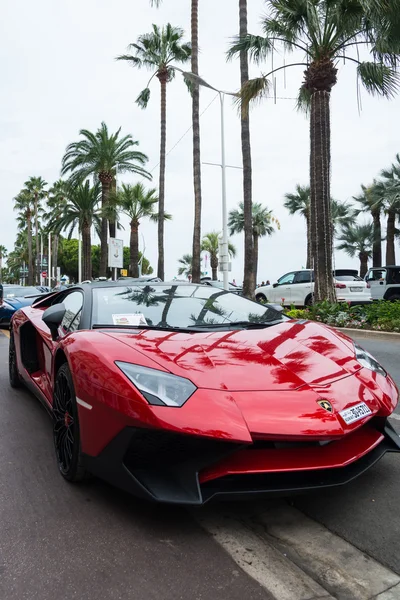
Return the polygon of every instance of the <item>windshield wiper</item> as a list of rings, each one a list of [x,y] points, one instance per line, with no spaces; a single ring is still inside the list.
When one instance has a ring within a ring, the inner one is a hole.
[[[252,322],[242,320],[244,321],[238,321],[219,323],[215,323],[211,324],[204,323],[193,325],[187,326],[190,328],[194,327],[201,328],[209,328],[207,329],[219,328],[242,327],[248,329],[255,329],[268,327],[277,323],[283,322],[280,320],[269,321],[263,322]]]
[[[98,323],[92,325],[92,329],[125,329],[144,330],[173,331],[179,332],[186,331],[192,332],[196,330],[185,327],[172,326],[168,325],[166,326],[156,325],[146,325],[142,324],[138,325],[133,325],[129,324],[125,325],[119,324],[96,324]]]

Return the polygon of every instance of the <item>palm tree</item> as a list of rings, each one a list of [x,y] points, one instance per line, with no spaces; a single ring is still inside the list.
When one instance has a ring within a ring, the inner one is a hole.
[[[178,270],[178,275],[183,275],[187,278],[191,277],[192,275],[192,266],[193,260],[192,255],[188,254],[184,254],[178,261],[181,265]]]
[[[14,199],[14,210],[18,211],[23,222],[26,223],[27,233],[28,268],[28,285],[34,285],[34,270],[32,244],[32,216],[35,210],[34,204],[34,200],[30,192],[25,187]]]
[[[129,274],[133,277],[139,277],[139,271],[138,266],[139,260],[139,237],[138,232],[141,218],[149,218],[156,222],[158,217],[155,211],[158,200],[156,189],[152,189],[146,190],[143,184],[139,183],[135,185],[127,185],[123,184],[116,196],[117,204],[120,208],[122,213],[128,216],[130,220],[130,259]],[[170,215],[164,214],[164,219],[171,219]]]
[[[341,235],[337,238],[340,243],[337,247],[338,250],[342,250],[352,258],[357,254],[360,261],[360,277],[364,277],[368,269],[368,260],[372,255],[372,250],[374,239],[374,228],[373,223],[363,224],[364,225],[348,223],[341,227]]]
[[[201,246],[201,250],[210,253],[210,263],[212,271],[212,278],[215,282],[218,278],[217,274],[218,266],[218,256],[219,246],[221,238],[219,233],[214,231],[215,232],[210,232],[204,235]],[[236,249],[234,245],[228,242],[228,252],[231,258],[236,256]]]
[[[49,226],[58,233],[69,228],[69,240],[72,236],[73,231],[77,225],[82,236],[82,280],[90,280],[92,276],[91,230],[92,224],[94,224],[100,229],[100,210],[99,206],[101,195],[101,186],[99,182],[95,186],[91,187],[88,180],[85,184],[70,188],[68,192],[68,200],[64,210],[63,215],[56,220],[49,222]]]
[[[251,100],[267,95],[277,71],[298,66],[303,67],[304,77],[299,96],[299,105],[309,104],[310,110],[310,181],[311,195],[310,216],[315,272],[315,300],[335,300],[332,270],[332,235],[330,201],[330,93],[337,81],[338,59],[346,59],[346,64],[357,64],[357,76],[369,93],[392,97],[398,89],[399,77],[395,67],[396,57],[393,51],[395,29],[390,30],[392,15],[384,3],[373,2],[369,3],[359,0],[269,0],[267,14],[263,19],[264,36],[247,35],[244,39],[238,39],[228,54],[235,55],[247,50],[256,63],[262,62],[278,48],[301,51],[304,58],[296,62],[273,67],[266,74],[247,82],[241,89],[241,100],[246,108]],[[359,60],[358,49],[361,43],[371,52],[371,59],[367,62]]]
[[[256,287],[256,279],[253,262],[253,239],[252,216],[252,170],[251,151],[250,128],[249,114],[243,103],[241,109],[241,138],[243,170],[243,194],[244,216],[244,264],[243,295],[252,298]],[[247,24],[247,0],[239,0],[239,33],[240,39],[245,39],[248,33]],[[240,63],[241,87],[245,86],[249,80],[249,74],[248,53],[244,48],[240,53]]]
[[[46,189],[47,183],[40,176],[38,177],[31,177],[24,184],[29,193],[33,194],[34,202],[35,230],[36,246],[36,283],[39,284],[40,282],[41,262],[40,255],[39,230],[39,212],[41,212],[41,202],[47,195]]]
[[[2,275],[3,263],[3,259],[6,258],[7,254],[7,250],[5,246],[4,245],[0,245],[0,284],[2,281]]]
[[[201,215],[202,207],[201,184],[201,164],[200,141],[199,86],[194,78],[191,85],[192,101],[192,120],[193,142],[193,173],[194,195],[194,219],[193,242],[193,264],[192,273],[193,281],[197,283],[200,282],[201,272]],[[198,39],[198,6],[199,0],[191,0],[191,72],[197,75],[199,74],[198,61],[199,50]],[[159,7],[162,0],[150,0],[151,5]]]
[[[312,258],[310,238],[310,187],[297,184],[296,187],[296,193],[286,193],[285,198],[284,207],[288,210],[291,215],[298,214],[305,218],[306,224],[307,246],[307,254],[306,269],[312,269]]]
[[[372,251],[372,267],[382,267],[382,243],[381,213],[383,208],[383,204],[382,200],[378,198],[374,190],[376,182],[375,179],[371,186],[361,185],[362,191],[359,195],[353,197],[354,200],[359,203],[360,208],[355,211],[356,215],[362,213],[367,213],[371,214],[373,220],[374,234],[374,239]]]
[[[68,201],[68,183],[60,178],[53,184],[48,193],[47,205],[50,209],[47,219],[47,221],[57,221],[63,214]],[[52,257],[52,263],[55,275],[57,273],[58,259],[59,235],[58,233],[49,231],[50,234],[53,234]],[[50,272],[50,278],[52,275]]]
[[[119,173],[131,172],[151,180],[151,175],[143,168],[148,159],[146,155],[134,149],[139,143],[130,135],[120,137],[121,127],[114,134],[110,134],[104,121],[95,133],[85,129],[80,130],[81,140],[69,144],[62,160],[62,175],[72,172],[70,180],[72,185],[82,184],[85,179],[95,175],[101,184],[102,198],[102,209],[105,210],[109,201],[111,183],[115,177],[117,167]],[[103,215],[101,223],[101,243],[100,276],[106,276],[107,272],[108,250],[107,240],[108,228],[107,218]]]
[[[274,223],[280,230],[280,223],[273,215],[271,210],[266,207],[263,207],[261,203],[253,203],[252,208],[252,222],[253,244],[253,266],[256,278],[257,280],[258,260],[258,248],[259,238],[267,235],[270,236],[275,232]],[[244,229],[244,205],[242,201],[239,205],[239,209],[232,210],[229,214],[228,226],[230,229],[230,234],[241,233]]]
[[[376,182],[373,189],[373,195],[375,198],[375,207],[383,206],[384,211],[387,216],[386,243],[386,265],[395,265],[395,240],[396,230],[395,225],[396,219],[400,214],[400,155],[396,154],[396,162],[392,164],[390,168],[382,170],[380,175],[382,180]]]
[[[184,31],[168,23],[166,27],[160,28],[153,24],[153,29],[151,33],[140,36],[136,42],[129,45],[128,49],[132,50],[134,54],[118,56],[116,60],[123,60],[140,69],[145,68],[154,71],[146,88],[141,91],[136,101],[139,106],[144,109],[147,107],[150,97],[150,91],[149,84],[154,77],[158,77],[161,87],[161,127],[160,156],[158,230],[158,277],[164,280],[164,232],[165,188],[166,137],[166,111],[167,101],[166,97],[167,85],[175,76],[174,63],[186,63],[190,57],[191,51],[190,44],[182,43]]]

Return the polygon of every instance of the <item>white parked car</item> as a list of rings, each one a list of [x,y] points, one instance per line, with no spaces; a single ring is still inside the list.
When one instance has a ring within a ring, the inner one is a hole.
[[[303,270],[289,272],[282,276],[278,281],[271,286],[266,286],[258,287],[255,291],[256,300],[261,301],[280,304],[287,306],[293,305],[299,307],[310,306],[313,302],[314,280],[312,270],[303,269]],[[366,282],[359,277],[356,271],[348,270],[336,270],[334,275],[336,292],[338,302],[345,302],[353,304],[363,304],[371,302],[371,291]]]
[[[387,267],[370,268],[365,277],[366,282],[371,291],[372,300],[382,300],[382,299],[391,301],[400,300],[400,266],[385,266]]]

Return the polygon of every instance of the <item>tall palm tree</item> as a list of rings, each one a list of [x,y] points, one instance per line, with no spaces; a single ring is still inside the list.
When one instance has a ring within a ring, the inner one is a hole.
[[[193,174],[194,196],[194,217],[193,246],[192,251],[193,261],[192,276],[194,282],[199,283],[201,275],[201,218],[202,206],[201,183],[201,165],[200,142],[200,120],[199,97],[199,86],[194,78],[191,85],[192,101],[192,120],[193,142]],[[198,61],[199,50],[198,35],[198,10],[199,0],[191,0],[191,72],[197,75],[199,74]],[[150,0],[151,5],[159,7],[163,0]]]
[[[381,180],[376,182],[373,189],[373,194],[375,197],[377,207],[382,206],[387,217],[386,242],[386,265],[392,265],[396,264],[395,251],[396,220],[400,215],[400,155],[396,154],[396,160],[389,169],[385,169],[381,171]]]
[[[280,230],[280,223],[273,215],[271,210],[266,207],[263,207],[261,203],[252,203],[252,223],[253,245],[253,266],[256,279],[257,277],[258,265],[258,250],[259,238],[272,235],[275,231],[274,224]],[[239,209],[232,210],[229,214],[228,225],[231,235],[244,231],[244,206],[243,202],[239,202]]]
[[[189,276],[192,276],[192,267],[193,259],[192,255],[188,254],[184,254],[178,261],[181,265],[178,270],[178,275],[183,275],[187,278],[189,279]]]
[[[249,114],[243,103],[241,109],[241,138],[243,173],[243,194],[244,216],[244,264],[243,295],[252,298],[256,287],[256,279],[253,262],[253,239],[252,216],[252,170],[251,151],[250,128]],[[247,0],[239,0],[239,35],[241,40],[245,39],[248,33],[247,12]],[[240,63],[241,85],[242,89],[249,80],[249,75],[248,52],[244,48],[240,53]]]
[[[3,259],[7,257],[7,249],[4,245],[0,245],[0,284],[2,281],[2,275],[3,263]]]
[[[139,260],[139,227],[141,219],[148,218],[154,221],[157,221],[158,216],[155,210],[158,200],[156,189],[150,189],[146,190],[143,184],[139,183],[135,185],[127,185],[123,184],[116,196],[117,204],[123,213],[129,217],[130,221],[130,259],[129,274],[133,277],[139,277],[139,271],[138,266]],[[164,220],[172,217],[164,213]]]
[[[151,175],[143,168],[148,160],[146,155],[134,149],[139,143],[130,135],[120,137],[121,128],[111,135],[104,121],[95,133],[85,129],[80,130],[81,139],[68,145],[62,161],[62,175],[72,173],[70,180],[72,185],[82,184],[85,179],[95,175],[101,184],[102,200],[102,210],[106,209],[109,200],[111,184],[116,175],[116,165],[119,173],[131,172],[151,180]],[[101,243],[100,276],[106,276],[107,272],[108,250],[107,240],[108,234],[108,225],[106,216],[102,216],[101,225]]]
[[[372,255],[372,250],[374,239],[374,230],[373,223],[361,224],[363,225],[348,223],[341,227],[341,235],[337,238],[340,243],[337,247],[338,250],[342,250],[351,257],[358,255],[360,262],[360,277],[364,277],[368,269],[368,260]]]
[[[47,195],[46,189],[47,183],[42,177],[36,177],[32,176],[24,184],[27,190],[33,195],[34,201],[35,232],[36,244],[36,283],[40,284],[41,261],[40,256],[39,229],[39,214],[41,211],[41,203]]]
[[[202,240],[201,249],[203,251],[207,251],[210,255],[210,263],[212,271],[212,279],[216,281],[218,277],[217,273],[219,260],[218,259],[219,245],[221,240],[220,233],[213,231],[215,232],[210,232],[204,235]],[[231,258],[236,256],[236,248],[232,243],[228,243],[228,252]]]
[[[48,207],[50,210],[47,217],[47,222],[52,221],[57,221],[64,213],[65,208],[68,202],[68,183],[62,179],[58,179],[49,190],[48,194],[47,203]],[[59,234],[56,232],[49,231],[53,238],[51,263],[54,269],[54,273],[57,274],[59,239]],[[49,277],[52,277],[51,272]]]
[[[24,223],[26,223],[27,233],[28,268],[28,285],[34,285],[34,269],[32,243],[32,215],[34,215],[35,208],[34,204],[34,200],[30,192],[25,187],[14,199],[14,210],[18,211]]]
[[[285,198],[284,207],[288,210],[291,215],[299,214],[306,220],[307,249],[306,269],[312,269],[312,259],[310,235],[310,187],[297,184],[296,187],[296,193],[286,193]]]
[[[356,214],[367,213],[371,215],[373,220],[374,235],[374,239],[372,251],[372,267],[382,267],[382,238],[381,215],[383,208],[383,201],[374,191],[376,181],[374,181],[372,185],[367,187],[368,186],[361,185],[362,191],[359,195],[352,197],[360,206],[355,212]]]
[[[175,76],[174,64],[187,62],[191,54],[190,44],[182,42],[184,35],[183,30],[168,23],[165,27],[160,28],[153,24],[153,28],[151,33],[139,36],[137,42],[129,45],[128,49],[133,51],[133,54],[117,56],[117,60],[123,60],[140,69],[143,68],[154,71],[146,88],[141,91],[136,101],[139,106],[144,109],[147,107],[150,97],[150,82],[155,76],[159,80],[161,88],[161,125],[160,156],[158,228],[158,277],[164,280],[164,233],[165,189],[166,138],[166,129],[167,85]]]
[[[399,75],[395,68],[396,60],[393,33],[388,25],[392,16],[385,3],[372,2],[368,3],[361,0],[269,0],[267,4],[267,14],[263,19],[263,36],[247,35],[245,39],[240,39],[230,48],[230,55],[240,54],[244,50],[248,51],[255,62],[262,62],[278,48],[301,51],[304,58],[296,62],[273,67],[266,74],[247,82],[241,89],[241,100],[246,107],[251,100],[267,95],[277,71],[294,67],[303,67],[304,77],[299,96],[300,104],[308,103],[310,110],[310,142],[311,234],[313,242],[315,277],[315,300],[335,300],[332,270],[332,235],[330,201],[330,93],[337,81],[337,60],[346,59],[346,64],[357,64],[357,76],[369,93],[392,97],[398,89]],[[370,52],[370,61],[361,61],[358,54],[359,44]]]
[[[69,228],[69,240],[72,236],[73,231],[77,225],[82,236],[82,280],[88,280],[92,278],[91,228],[93,223],[100,229],[100,211],[101,187],[100,182],[91,188],[89,181],[84,184],[71,187],[68,193],[68,200],[64,210],[63,215],[56,220],[49,223],[50,227],[58,233]]]

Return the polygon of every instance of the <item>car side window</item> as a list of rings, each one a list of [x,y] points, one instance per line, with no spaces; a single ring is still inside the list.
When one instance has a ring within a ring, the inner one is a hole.
[[[292,272],[285,275],[278,280],[278,284],[280,285],[285,284],[291,284],[294,282],[295,274],[296,273]]]
[[[372,270],[368,273],[367,280],[368,281],[380,281],[385,279],[386,275],[386,270]]]
[[[62,302],[65,306],[66,310],[64,317],[61,324],[61,328],[64,333],[77,330],[79,326],[83,304],[83,294],[79,291],[75,291],[65,296]]]
[[[311,275],[310,271],[301,271],[296,274],[296,275],[294,283],[310,283],[311,281]]]

